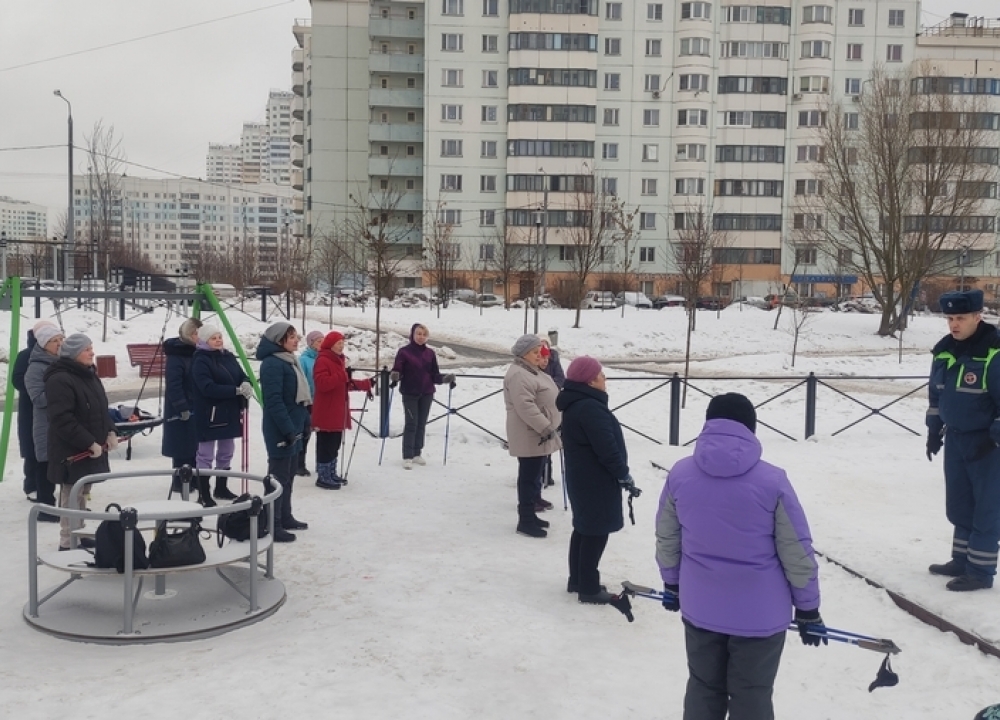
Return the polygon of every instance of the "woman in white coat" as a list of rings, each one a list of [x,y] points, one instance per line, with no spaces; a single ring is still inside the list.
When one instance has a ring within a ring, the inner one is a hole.
[[[511,347],[515,359],[507,371],[504,381],[504,397],[506,412],[506,428],[509,453],[518,459],[518,516],[517,533],[536,538],[546,538],[549,523],[537,517],[535,507],[537,496],[537,481],[545,458],[562,447],[557,431],[561,423],[561,415],[556,407],[557,387],[552,379],[541,367],[541,339],[534,335],[524,335]]]

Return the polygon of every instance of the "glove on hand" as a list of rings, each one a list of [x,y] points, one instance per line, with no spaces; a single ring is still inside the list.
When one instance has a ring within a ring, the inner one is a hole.
[[[117,449],[119,442],[117,435],[113,432],[109,432],[106,442],[107,447],[108,451]]]
[[[91,445],[89,449],[91,458],[99,458],[103,451],[102,446],[95,442]]]
[[[188,421],[191,417],[191,412],[187,410],[180,412],[179,419],[183,422]]]
[[[454,374],[447,374],[442,376],[442,384],[446,384],[453,388],[455,387],[456,383],[456,378]]]
[[[625,488],[634,487],[634,480],[630,473],[626,477],[618,479],[618,484]]]
[[[400,379],[400,373],[397,371],[392,371],[389,376],[390,380],[390,387],[395,387],[399,383]]]
[[[554,435],[554,431],[549,431],[549,432],[541,436],[540,440],[538,444],[540,446],[544,445],[552,439]]]
[[[803,644],[818,647],[820,644],[827,645],[826,629],[818,609],[812,610],[801,610],[797,609],[795,614],[794,621],[798,627],[799,633]]]
[[[249,400],[253,398],[254,393],[252,384],[248,382],[243,382],[237,389],[237,394],[242,395],[245,399]]]
[[[346,368],[346,373],[349,380],[353,378],[354,368],[349,366],[347,367]]]
[[[374,391],[375,385],[373,384],[367,392],[367,399],[370,401],[374,400],[375,395]]]
[[[676,612],[680,610],[679,591],[679,586],[677,585],[664,584],[664,594],[662,602],[664,609],[671,612]]]
[[[929,461],[940,451],[943,445],[943,438],[940,432],[929,428],[926,445],[926,456]]]

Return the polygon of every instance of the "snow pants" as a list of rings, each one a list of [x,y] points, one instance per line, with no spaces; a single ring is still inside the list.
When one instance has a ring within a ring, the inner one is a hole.
[[[948,521],[954,526],[952,558],[965,565],[966,574],[991,578],[996,574],[1000,533],[1000,449],[994,447],[988,431],[959,433],[950,430],[946,433],[944,448],[944,465],[946,485],[946,513]]]
[[[683,720],[725,720],[727,716],[735,720],[774,720],[774,714],[772,701],[773,687],[786,637],[784,631],[768,637],[743,637],[702,630],[684,620],[686,647],[689,675],[684,702]]]

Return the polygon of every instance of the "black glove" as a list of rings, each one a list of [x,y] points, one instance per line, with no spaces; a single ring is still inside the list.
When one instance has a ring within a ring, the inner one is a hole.
[[[665,610],[672,612],[676,612],[680,610],[679,591],[679,586],[677,585],[664,584],[664,593],[662,603]]]
[[[798,628],[801,639],[804,645],[819,646],[821,643],[827,645],[826,629],[818,609],[812,610],[802,610],[796,609],[794,620]]]
[[[543,445],[551,440],[555,433],[551,431],[546,434],[542,436],[538,444],[539,446]]]
[[[400,377],[400,373],[397,371],[392,371],[389,376],[390,382],[390,387],[395,387],[399,383]]]
[[[456,378],[454,374],[447,374],[442,376],[442,384],[446,384],[453,388],[456,386]]]
[[[928,432],[926,447],[926,456],[929,461],[940,451],[943,445],[943,438],[940,432],[931,428]]]
[[[353,367],[348,367],[346,368],[346,372],[348,379],[352,379],[354,370]]]
[[[630,474],[625,477],[618,480],[618,484],[624,489],[628,491],[630,497],[635,498],[641,496],[642,490],[635,486],[632,476]]]

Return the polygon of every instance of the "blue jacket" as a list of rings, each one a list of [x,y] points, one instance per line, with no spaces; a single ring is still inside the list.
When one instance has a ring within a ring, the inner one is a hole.
[[[318,351],[308,346],[299,356],[299,364],[302,369],[308,383],[311,395],[315,398],[315,386],[313,372],[316,359],[318,355]]]
[[[185,422],[179,418],[183,411],[194,413],[198,393],[193,374],[195,346],[178,338],[169,338],[163,342],[163,352],[166,358],[165,363],[164,418],[161,454],[166,457],[189,460],[194,459],[197,453],[198,439],[197,421],[193,416]]]
[[[298,382],[296,373],[290,364],[274,355],[284,351],[283,347],[262,336],[256,352],[257,359],[261,361],[259,375],[263,405],[263,432],[268,458],[279,458],[298,454],[301,450],[301,439],[290,445],[278,445],[285,442],[287,436],[301,434],[309,415],[306,406],[296,403]]]
[[[927,428],[939,434],[945,425],[949,431],[961,433],[989,432],[994,442],[1000,442],[1000,364],[994,361],[1000,351],[1000,336],[994,326],[981,322],[971,338],[960,342],[948,335],[939,342],[932,351],[933,358],[929,381],[929,407],[926,419]]]
[[[194,413],[199,442],[240,437],[242,433],[242,420],[243,398],[237,393],[237,388],[248,379],[235,355],[227,350],[210,350],[200,346],[195,349],[192,365],[192,373],[196,388]]]
[[[607,394],[582,383],[567,381],[556,399],[556,406],[563,413],[561,434],[566,463],[566,487],[573,510],[573,528],[583,535],[603,535],[618,531],[623,527],[622,490],[618,480],[629,476],[628,458],[622,431],[619,423],[609,408]]]

